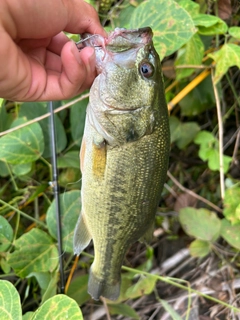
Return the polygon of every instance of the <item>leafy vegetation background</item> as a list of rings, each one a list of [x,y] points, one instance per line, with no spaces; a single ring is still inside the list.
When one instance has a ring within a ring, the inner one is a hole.
[[[87,292],[88,271],[92,261],[93,247],[89,247],[79,260],[74,258],[72,250],[72,235],[80,210],[79,190],[81,186],[81,177],[78,157],[84,126],[85,112],[88,101],[88,92],[70,101],[54,102],[57,139],[58,170],[61,193],[64,275],[67,282],[64,294],[59,294],[59,268],[55,211],[51,181],[52,173],[47,103],[21,103],[1,100],[0,113],[0,304],[0,319],[83,319],[119,319],[236,319],[240,311],[239,295],[240,291],[240,184],[239,119],[240,101],[240,46],[239,1],[221,0],[177,0],[119,1],[104,0],[90,2],[95,6],[106,29],[111,30],[116,27],[137,28],[151,25],[154,32],[154,44],[161,57],[170,117],[171,139],[171,150],[168,176],[157,215],[153,241],[148,248],[138,243],[129,248],[122,274],[122,290],[119,300],[113,303],[109,301],[93,302]],[[79,38],[75,35],[69,35],[74,41]]]

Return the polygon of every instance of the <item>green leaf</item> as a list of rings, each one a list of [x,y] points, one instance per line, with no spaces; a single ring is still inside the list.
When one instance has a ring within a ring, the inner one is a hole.
[[[70,120],[71,134],[74,141],[76,145],[80,146],[81,144],[85,124],[86,110],[88,103],[89,99],[85,99],[78,102],[71,107],[70,112]]]
[[[80,306],[86,302],[90,299],[90,295],[89,295],[87,290],[88,284],[88,275],[81,275],[74,279],[71,283],[68,290],[67,295],[76,301]]]
[[[240,224],[236,225],[231,225],[231,224],[228,220],[224,219],[223,219],[221,221],[221,236],[233,247],[239,250],[240,250]]]
[[[73,320],[83,320],[83,317],[80,309],[76,302],[70,298],[65,295],[61,294],[59,294],[47,300],[34,314],[32,318],[32,320],[51,320],[49,319],[60,320],[64,319]]]
[[[193,141],[194,138],[200,129],[199,125],[195,122],[188,122],[181,125],[182,130],[181,134],[177,140],[176,139],[176,143],[179,149],[184,149],[189,143]]]
[[[207,78],[203,80],[200,84],[187,94],[179,103],[179,104],[181,108],[181,115],[184,116],[195,116],[202,113],[203,112],[212,108],[215,107],[215,98],[212,85],[212,81],[210,76],[207,77]]]
[[[22,313],[21,309],[20,298],[18,293],[15,287],[9,282],[4,280],[0,280],[0,308],[1,320],[21,320],[22,318]]]
[[[30,273],[27,277],[27,278],[34,277],[36,278],[39,285],[41,289],[42,289],[46,290],[51,279],[51,275],[50,272],[34,272]]]
[[[7,165],[6,162],[0,160],[0,176],[3,177],[7,177],[10,173]]]
[[[81,175],[80,168],[77,169],[73,167],[71,168],[67,168],[61,171],[60,175],[59,176],[59,185],[68,189],[68,190],[75,189],[80,189],[81,187]]]
[[[175,63],[176,66],[187,65],[201,65],[204,54],[204,46],[198,34],[195,34],[183,47],[178,50],[177,60],[176,58]],[[176,79],[180,80],[181,79],[189,76],[196,70],[191,68],[186,68],[184,69],[176,69]]]
[[[240,188],[238,187],[233,187],[228,189],[227,189],[225,193],[224,204],[224,208],[223,213],[227,220],[229,220],[233,225],[239,223],[240,223]]]
[[[179,220],[183,229],[187,234],[196,238],[200,240],[214,242],[219,237],[220,233],[221,224],[220,220],[215,213],[210,211],[206,209],[195,209],[191,207],[185,207],[180,210],[179,215]]]
[[[200,7],[199,4],[192,1],[186,0],[180,0],[182,1],[178,1],[178,4],[182,7],[189,13],[192,18],[194,18],[194,17],[198,16]]]
[[[22,318],[24,320],[32,320],[32,316],[34,315],[34,312],[30,312],[32,311],[25,313]]]
[[[127,300],[129,298],[127,290],[132,286],[132,281],[135,275],[134,274],[129,272],[130,273],[123,273],[121,279],[122,277],[121,282],[120,293],[119,298],[115,301],[108,300],[108,306],[111,303],[115,304],[116,303],[121,303],[123,301]]]
[[[73,235],[76,223],[80,214],[81,208],[80,195],[80,191],[73,190],[75,191],[70,191],[60,195],[61,214],[62,220],[62,230],[63,250],[69,252],[73,253]],[[49,232],[56,240],[57,238],[57,229],[56,220],[55,203],[55,199],[48,208],[46,220]]]
[[[198,240],[199,239],[195,240],[191,243],[189,248],[190,250],[190,254],[194,257],[204,257],[208,254],[209,254],[211,250],[211,246],[209,242],[208,241]]]
[[[211,149],[213,150],[209,150],[208,155],[208,167],[213,171],[220,170],[220,162],[219,151],[215,149]],[[227,173],[230,164],[232,159],[231,157],[223,155],[223,167],[224,173]]]
[[[240,27],[230,27],[228,30],[229,34],[233,37],[237,39],[240,39]]]
[[[51,273],[47,272],[34,272],[30,273],[27,277],[27,278],[34,277],[35,277],[41,289],[46,290],[48,286],[52,276],[51,277]]]
[[[177,145],[179,149],[184,149],[194,138],[200,129],[200,128],[197,123],[193,122],[181,123],[176,117],[172,116],[171,116],[169,120],[170,122],[171,142],[176,142]]]
[[[216,139],[213,134],[208,131],[202,130],[204,131],[200,131],[196,136],[194,140],[195,143],[198,144],[203,145],[203,146],[212,148],[213,145],[216,141]]]
[[[48,111],[47,105],[46,103],[38,102],[26,102],[21,105],[21,108],[19,114],[20,117],[23,116],[27,118],[29,120],[31,120],[44,115],[49,112]],[[63,125],[57,113],[54,117],[56,134],[57,138],[56,141],[56,145],[57,153],[58,153],[65,149],[67,142],[67,140],[65,130]],[[46,158],[51,156],[50,141],[49,118],[46,118],[38,122],[42,129],[44,140],[45,147],[44,149],[43,156]]]
[[[216,52],[207,55],[210,57],[216,62],[216,70],[214,76],[214,83],[217,84],[226,73],[230,67],[235,66],[239,67],[240,69],[240,47],[234,44],[224,44],[221,49]]]
[[[57,294],[57,284],[59,279],[58,272],[52,272],[54,273],[46,272],[31,272],[27,277],[27,278],[34,277],[36,278],[39,285],[42,290],[41,289],[42,298],[41,303],[43,303],[47,300]]]
[[[55,270],[58,264],[58,252],[56,246],[53,242],[51,238],[43,231],[35,228],[21,236],[20,238],[15,241],[15,251],[8,256],[8,262],[14,270],[17,275],[22,278],[27,277],[30,273],[35,272],[51,272]]]
[[[120,315],[124,316],[128,318],[130,317],[132,319],[140,319],[139,315],[136,312],[133,308],[126,304],[109,304],[108,306],[110,314],[115,315]]]
[[[208,166],[211,170],[215,171],[216,170],[220,171],[220,159],[218,147],[218,141],[213,135],[213,134],[207,131],[202,131],[197,134],[197,135],[194,140],[195,143],[200,145],[199,153],[199,157],[204,161],[208,161]],[[232,159],[231,157],[224,155],[223,156],[223,165],[224,173],[225,173],[229,170],[229,166]]]
[[[177,312],[173,309],[171,305],[169,304],[164,300],[160,299],[160,301],[163,307],[169,314],[173,320],[182,320],[182,319]]]
[[[11,268],[6,260],[6,257],[2,257],[0,260],[1,269],[2,269],[5,274],[7,274],[11,272]]]
[[[131,18],[130,23],[130,28],[138,28],[142,27],[149,26],[153,29],[154,35],[154,41],[155,47],[162,59],[165,55],[169,55],[177,50],[189,40],[196,31],[191,17],[188,12],[178,5],[175,1],[171,0],[167,1],[163,0],[149,0],[141,3],[134,11]]]
[[[119,26],[129,29],[130,27],[130,23],[131,17],[136,8],[142,1],[143,0],[134,0],[134,2],[130,2],[129,0],[124,0],[121,4],[122,9],[120,11],[117,15],[112,15],[111,19],[114,27]]]
[[[198,26],[198,33],[203,35],[207,35],[224,34],[227,32],[228,28],[227,24],[221,19],[219,17],[211,15],[204,14],[200,14],[194,17],[193,18],[193,19],[195,26]]]
[[[3,99],[0,98],[0,132],[2,132],[8,129],[9,129],[10,126],[12,121],[13,121],[11,113],[7,113],[6,108],[6,107],[3,102]]]
[[[199,152],[199,157],[204,161],[206,161],[211,157],[213,149],[212,151],[212,149],[207,147],[201,146]],[[215,151],[217,152],[216,149]],[[217,168],[219,168],[218,166]]]
[[[49,282],[47,287],[42,296],[42,303],[43,303],[52,297],[57,294],[57,286],[59,278],[59,276],[58,272],[55,272],[51,274],[51,278],[50,282]]]
[[[11,166],[12,171],[15,175],[20,176],[22,176],[27,174],[31,171],[32,167],[32,163],[24,163],[22,164],[16,164]]]
[[[154,290],[157,279],[153,276],[149,275],[150,276],[141,276],[137,283],[127,289],[126,295],[129,299],[133,299],[138,297],[152,293],[153,289]]]
[[[70,151],[65,154],[61,156],[58,157],[58,167],[61,168],[75,168],[79,169],[80,168],[79,151]]]
[[[13,239],[13,230],[11,226],[6,219],[2,216],[0,216],[0,252],[2,252],[7,251],[10,246]]]
[[[32,162],[36,160],[42,155],[44,147],[43,134],[40,126],[37,122],[27,126],[10,133],[0,138],[0,159],[4,161],[8,162],[12,164],[21,164],[28,163]],[[26,122],[26,119],[21,118],[21,123]]]
[[[65,32],[65,33],[69,39],[74,40],[72,41],[76,42],[80,40],[80,36],[78,34],[74,34]],[[87,0],[86,2],[88,2]]]

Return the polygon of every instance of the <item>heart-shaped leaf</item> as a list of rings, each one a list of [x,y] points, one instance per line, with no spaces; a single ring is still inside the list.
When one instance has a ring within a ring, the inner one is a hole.
[[[7,250],[11,244],[11,243],[13,239],[13,230],[11,226],[6,219],[2,216],[0,216],[0,252],[3,252]]]
[[[38,159],[42,155],[44,148],[43,134],[40,125],[37,123],[33,123],[10,133],[0,138],[0,159],[6,162],[13,164],[23,164],[32,162]],[[17,123],[20,124],[26,122],[26,118],[20,118]]]
[[[9,282],[10,281],[0,280],[0,318],[4,320],[21,320],[22,318],[22,312],[21,308],[20,297],[15,287]]]
[[[81,209],[80,195],[80,191],[73,190],[75,191],[70,191],[60,195],[61,215],[62,226],[62,230],[63,250],[69,252],[73,252],[73,235],[74,231]],[[56,240],[57,238],[57,229],[56,218],[55,203],[55,199],[48,209],[47,214],[46,222],[50,233]]]
[[[213,242],[220,236],[221,223],[220,219],[217,217],[215,213],[206,209],[195,209],[191,207],[187,207],[181,209],[179,213],[179,219],[183,229],[187,234],[196,238],[200,240]]]
[[[65,295],[59,294],[47,300],[34,314],[31,319],[34,320],[51,320],[49,319],[60,320],[64,319],[73,320],[83,320],[83,317],[78,305],[74,300],[70,298]]]
[[[231,225],[231,224],[228,220],[224,219],[222,219],[221,224],[221,236],[233,247],[239,250],[240,250],[240,223],[237,225]]]
[[[177,50],[190,39],[193,35],[197,31],[195,27],[192,19],[188,12],[172,0],[164,1],[166,0],[149,0],[141,3],[134,11],[131,17],[130,24],[130,28],[137,28],[149,26],[153,29],[154,35],[154,41],[155,47],[162,59],[165,55],[169,55]]]
[[[211,250],[210,242],[196,239],[191,243],[189,248],[190,250],[190,254],[194,257],[203,257],[207,255]]]
[[[26,277],[33,272],[51,272],[55,270],[58,264],[58,252],[56,246],[53,242],[50,236],[40,229],[35,228],[27,233],[23,234],[20,238],[15,241],[15,251],[8,256],[8,262],[14,270],[18,276],[22,278]]]
[[[222,46],[222,48],[216,52],[207,55],[210,57],[216,62],[216,70],[214,76],[214,83],[217,84],[226,73],[230,67],[235,66],[239,67],[240,69],[240,48],[238,45],[229,43]]]

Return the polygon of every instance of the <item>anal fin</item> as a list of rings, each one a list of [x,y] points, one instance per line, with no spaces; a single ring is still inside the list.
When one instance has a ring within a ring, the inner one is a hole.
[[[92,238],[91,235],[88,230],[84,220],[83,218],[83,214],[81,213],[78,220],[74,231],[73,244],[74,254],[80,255],[83,250],[87,247],[90,242]]]

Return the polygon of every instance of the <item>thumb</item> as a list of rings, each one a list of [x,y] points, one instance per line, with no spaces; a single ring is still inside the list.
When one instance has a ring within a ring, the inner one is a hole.
[[[89,88],[93,81],[96,75],[95,66],[95,51],[92,47],[87,47],[83,49],[79,52],[74,42],[70,41],[63,47],[61,55],[63,70],[60,76],[59,82],[63,95],[69,97],[77,94]]]

